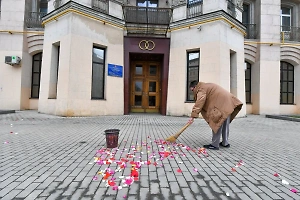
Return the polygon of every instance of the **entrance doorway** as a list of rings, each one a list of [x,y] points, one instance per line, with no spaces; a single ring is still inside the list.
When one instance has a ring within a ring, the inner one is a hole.
[[[130,112],[154,113],[158,113],[160,109],[161,89],[160,77],[161,71],[161,62],[151,61],[131,61],[131,81],[130,88],[131,86],[130,97]]]

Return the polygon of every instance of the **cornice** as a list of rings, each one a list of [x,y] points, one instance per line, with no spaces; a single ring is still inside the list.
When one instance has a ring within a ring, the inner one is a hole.
[[[119,28],[124,29],[125,23],[122,19],[117,18],[104,13],[101,13],[91,8],[72,1],[68,2],[57,9],[49,13],[42,18],[42,24],[44,25],[52,21],[58,20],[60,17],[69,13],[75,13],[89,18],[103,22],[104,24],[108,24]]]
[[[241,22],[234,18],[226,12],[224,10],[221,10],[213,12],[206,14],[205,14],[192,18],[188,19],[184,19],[179,21],[172,22],[170,25],[170,32],[176,31],[182,29],[189,28],[194,26],[198,26],[202,24],[210,23],[216,21],[222,21],[228,24],[232,29],[236,29],[244,35],[246,35],[246,28]]]

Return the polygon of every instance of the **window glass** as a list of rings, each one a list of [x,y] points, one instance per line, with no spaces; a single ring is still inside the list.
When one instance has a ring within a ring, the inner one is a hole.
[[[92,66],[92,85],[91,98],[94,99],[104,99],[104,83],[105,67],[104,62],[105,64],[105,50],[101,48],[95,47],[93,47],[93,51],[92,60],[93,61]]]
[[[32,58],[32,63],[31,86],[31,98],[39,98],[40,79],[41,73],[42,54],[43,53],[36,53]]]
[[[194,101],[194,95],[192,91],[190,90],[189,86],[190,82],[195,80],[198,81],[199,81],[199,63],[200,53],[198,52],[188,52],[187,55],[187,84],[186,88],[187,92],[187,98],[186,96],[187,101]]]
[[[290,31],[291,21],[291,9],[287,7],[281,7],[281,31]]]
[[[281,74],[280,79],[280,103],[283,104],[294,104],[294,66],[289,63],[285,62],[281,62],[280,71]]]
[[[247,4],[243,4],[243,8],[242,19],[242,23],[245,24],[249,24],[250,22],[250,18],[249,7],[251,7]]]

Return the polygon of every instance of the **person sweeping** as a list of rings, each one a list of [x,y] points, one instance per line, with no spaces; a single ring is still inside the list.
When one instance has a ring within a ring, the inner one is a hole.
[[[194,118],[198,118],[200,112],[205,120],[209,125],[212,130],[212,140],[211,144],[206,145],[202,146],[207,149],[219,150],[219,146],[229,148],[230,144],[228,143],[229,131],[229,125],[236,116],[241,109],[243,104],[239,99],[229,92],[217,84],[200,82],[196,81],[191,81],[189,87],[192,92],[193,90],[195,103],[192,109],[191,116],[189,122],[190,124],[194,122]],[[222,136],[222,142],[220,142],[221,134]]]

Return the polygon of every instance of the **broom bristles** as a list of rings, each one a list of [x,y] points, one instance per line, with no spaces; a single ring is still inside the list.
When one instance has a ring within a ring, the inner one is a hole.
[[[166,141],[173,143],[175,143],[177,138],[173,137],[175,136],[171,136],[167,138]]]

